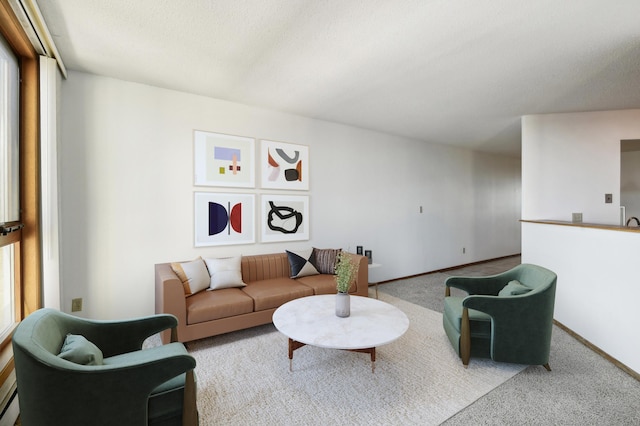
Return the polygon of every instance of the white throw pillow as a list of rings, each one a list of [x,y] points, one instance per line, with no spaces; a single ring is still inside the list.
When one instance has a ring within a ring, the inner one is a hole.
[[[210,275],[210,281],[209,290],[238,287],[243,287],[247,285],[242,281],[241,266],[241,256],[235,256],[235,257],[215,259],[204,259]]]
[[[210,281],[210,277],[205,264],[201,257],[190,262],[175,263],[171,263],[171,267],[181,281],[187,296],[194,294],[209,287]]]

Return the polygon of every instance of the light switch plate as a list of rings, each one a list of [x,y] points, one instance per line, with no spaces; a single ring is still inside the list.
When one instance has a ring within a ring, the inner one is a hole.
[[[612,194],[605,194],[605,203],[612,203]]]

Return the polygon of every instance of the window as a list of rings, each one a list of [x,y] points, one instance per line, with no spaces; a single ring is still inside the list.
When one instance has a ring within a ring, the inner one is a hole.
[[[9,333],[16,320],[15,299],[15,248],[13,243],[0,248],[0,297],[2,316],[0,326],[0,336],[3,337]]]
[[[4,39],[0,37],[0,225],[20,220],[19,213],[19,70],[18,61]]]
[[[39,57],[8,2],[0,0],[0,33],[2,56],[0,60],[4,75],[0,80],[0,127],[0,181],[0,215],[0,302],[2,306],[0,337],[0,424],[14,424],[17,404],[15,376],[11,343],[11,333],[22,318],[41,307],[41,250],[40,246],[39,133],[39,102],[38,95]],[[10,312],[5,314],[5,303],[12,303]],[[13,168],[9,172],[7,164]],[[16,212],[19,216],[16,223]]]
[[[20,222],[19,141],[20,132],[19,125],[19,68],[17,59],[4,39],[0,37],[0,300],[2,311],[0,318],[0,341],[5,341],[18,319],[17,313],[16,298],[19,277],[16,250],[19,246],[20,234]]]
[[[6,377],[11,358],[11,332],[22,318],[41,307],[40,275],[41,271],[39,188],[39,107],[38,94],[39,58],[20,22],[6,2],[0,2],[0,268],[0,301],[3,305],[0,328],[0,381]],[[13,300],[11,313],[5,313],[4,303]],[[6,388],[6,382],[1,382],[0,390]]]

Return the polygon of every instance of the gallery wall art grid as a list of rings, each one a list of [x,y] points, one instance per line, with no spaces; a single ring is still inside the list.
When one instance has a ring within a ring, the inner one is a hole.
[[[267,189],[309,191],[309,150],[307,146],[282,142],[260,140],[260,159],[255,161],[256,139],[247,137],[195,130],[194,135],[194,186],[229,187],[248,189],[256,187],[255,177],[259,174],[261,188]],[[195,247],[220,245],[249,244],[256,242],[256,224],[260,225],[260,242],[300,241],[309,239],[309,195],[260,194],[260,206],[256,205],[255,196],[259,194],[255,191],[244,193],[210,192],[194,192]]]

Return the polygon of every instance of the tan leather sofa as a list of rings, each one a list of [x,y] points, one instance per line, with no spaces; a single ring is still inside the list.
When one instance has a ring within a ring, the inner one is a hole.
[[[334,275],[325,274],[313,275],[292,279],[287,254],[283,253],[247,256],[243,256],[241,262],[242,279],[247,286],[239,288],[228,288],[209,291],[202,291],[187,297],[182,283],[171,267],[170,263],[155,264],[155,313],[168,313],[178,317],[177,341],[186,342],[272,322],[273,312],[284,303],[297,298],[319,294],[336,294],[336,285]],[[359,265],[357,278],[350,290],[351,294],[368,297],[368,262],[367,257],[349,254]],[[167,331],[162,334],[162,339],[165,343],[170,341],[170,333]]]

